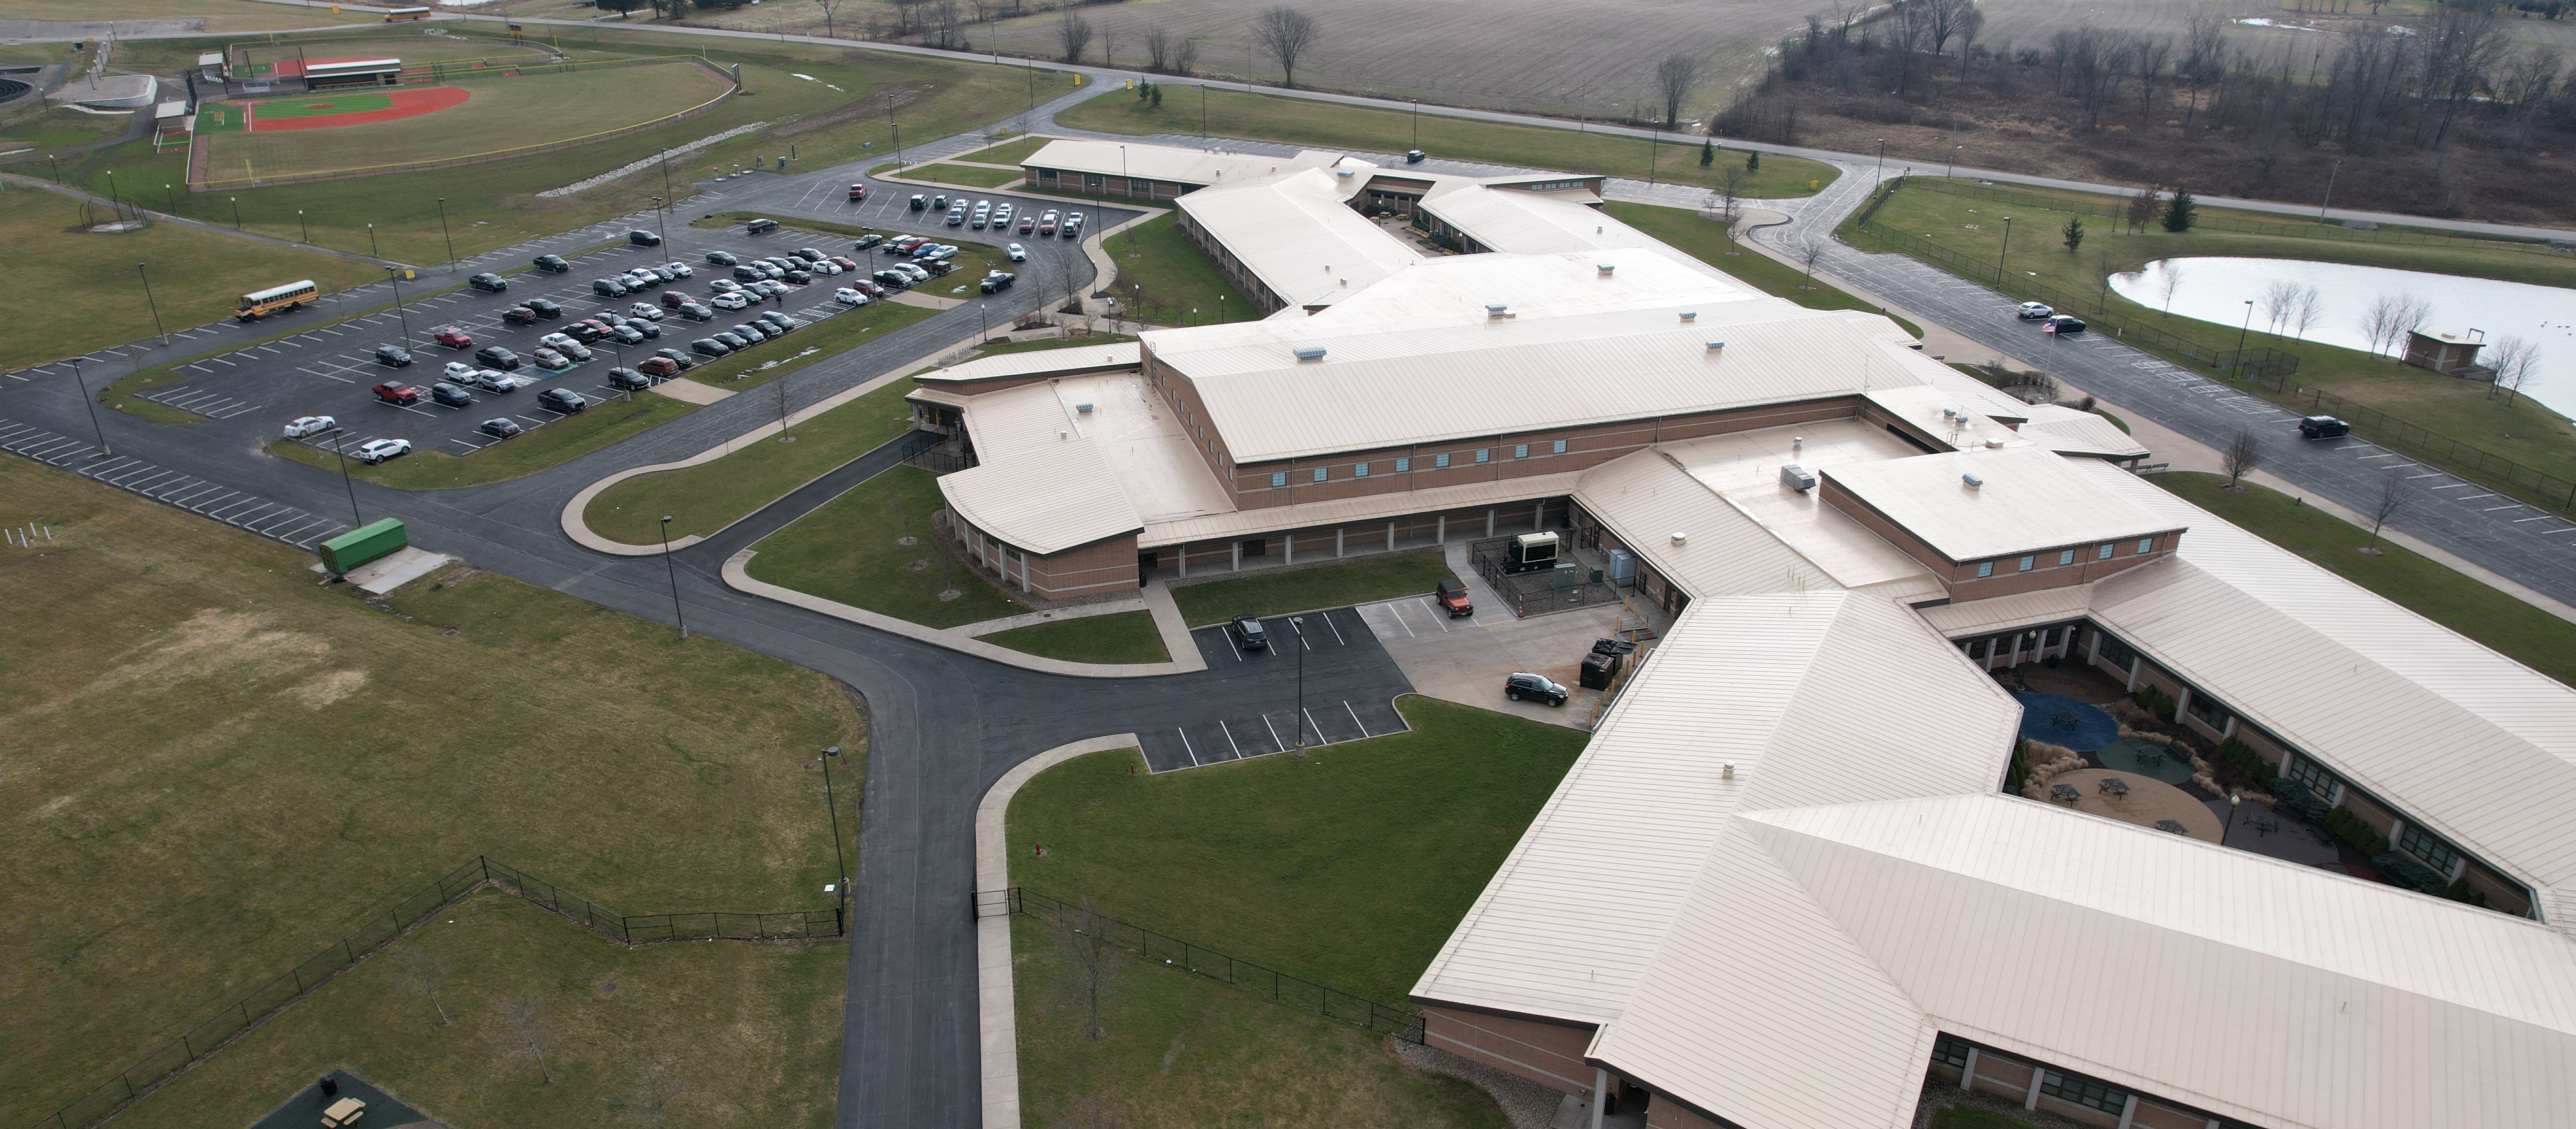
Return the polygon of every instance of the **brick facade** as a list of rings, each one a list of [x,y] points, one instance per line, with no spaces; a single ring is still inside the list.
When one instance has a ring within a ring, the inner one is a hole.
[[[2177,549],[2182,529],[2174,529],[2139,538],[2033,548],[2027,552],[1982,560],[1955,561],[1929,545],[1835,480],[1828,469],[1819,487],[1820,499],[1907,554],[1944,582],[1954,602],[1965,602],[2046,589],[2082,585],[2170,555]],[[1978,575],[1982,566],[1991,566],[1989,576]],[[2026,571],[2020,567],[2026,557],[2032,566]]]
[[[1536,1082],[1565,1093],[1585,1094],[1593,1087],[1596,1070],[1585,1061],[1585,1054],[1597,1029],[1589,1024],[1568,1024],[1432,1005],[1425,1009],[1427,1044]]]

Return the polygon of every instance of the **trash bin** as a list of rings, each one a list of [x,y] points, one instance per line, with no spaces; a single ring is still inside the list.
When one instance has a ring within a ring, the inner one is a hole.
[[[1622,660],[1619,655],[1593,653],[1586,655],[1581,665],[1578,681],[1581,687],[1591,689],[1607,689],[1615,678]]]

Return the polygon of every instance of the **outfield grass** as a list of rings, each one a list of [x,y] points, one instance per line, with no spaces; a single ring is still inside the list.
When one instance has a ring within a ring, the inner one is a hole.
[[[757,543],[759,554],[746,567],[752,578],[931,627],[954,627],[1027,611],[1026,606],[989,584],[959,560],[933,528],[931,516],[946,506],[933,474],[915,467],[899,466],[875,476]],[[946,601],[939,598],[944,591],[959,593]]]
[[[1084,895],[1121,919],[1350,993],[1398,1006],[1589,739],[1579,731],[1410,695],[1398,703],[1413,731],[1314,750],[1307,759],[1273,756],[1166,774],[1131,774],[1140,757],[1132,750],[1098,753],[1049,769],[1021,788],[1008,814],[1012,882],[1069,902]]]
[[[631,398],[596,401],[584,411],[459,457],[418,445],[412,453],[371,467],[352,458],[345,462],[348,475],[398,489],[425,490],[471,486],[512,479],[552,467],[697,410],[700,406],[649,392]],[[268,445],[271,454],[338,474],[343,468],[339,454],[282,438]]]
[[[1209,257],[1178,228],[1176,214],[1165,214],[1140,223],[1106,239],[1103,245],[1119,272],[1110,288],[1136,317],[1153,324],[1188,325],[1257,320],[1263,316]]]
[[[2122,234],[2109,220],[2090,220],[2080,254],[2067,254],[2053,234],[2065,215],[1913,186],[1890,197],[1866,232],[1846,223],[1838,234],[1858,247],[1902,251],[1904,246],[1877,234],[1889,230],[1925,238],[1980,262],[1993,263],[2002,249],[2002,215],[2017,214],[2010,278],[2099,299],[2107,273],[2133,272],[2152,260],[2192,256],[2231,256],[2305,259],[2494,278],[2576,288],[2576,259],[2498,249],[2490,242],[2434,234],[2430,245],[2387,245],[2346,240],[2200,230],[2175,235],[2153,226],[2137,234]],[[2462,444],[2562,478],[2576,479],[2576,424],[2530,399],[2490,396],[2488,386],[2443,376],[2366,352],[2256,333],[2247,345],[2280,349],[2300,358],[2293,384],[2349,398]],[[2207,372],[2208,357],[2234,349],[2240,329],[2166,314],[2111,293],[2102,301],[2111,319],[2172,334],[2193,343],[2198,357],[2130,338],[2128,343]],[[2204,209],[2203,216],[2263,223],[2267,230],[2297,230],[2273,217]],[[2041,198],[2102,204],[2106,197],[2054,192]],[[2040,364],[2053,344],[2034,336],[2028,359]],[[2308,402],[2251,388],[2254,393],[2309,412]],[[2440,466],[2476,479],[2474,468]],[[2370,434],[2372,441],[2387,443],[2396,436]]]
[[[1397,554],[1370,556],[1312,567],[1267,571],[1239,578],[1174,584],[1172,592],[1185,621],[1194,626],[1218,623],[1240,614],[1271,616],[1430,593],[1440,580],[1454,578],[1440,550],[1424,550]]]
[[[990,164],[1018,166],[1055,139],[1047,136],[1025,136],[1020,138],[958,156],[953,160]]]
[[[45,467],[0,459],[0,489],[13,519],[52,526],[54,540],[0,568],[0,605],[18,610],[0,684],[13,786],[0,790],[0,850],[19,879],[0,889],[0,951],[11,954],[0,1003],[0,1122],[27,1124],[477,853],[498,857],[625,912],[800,909],[820,906],[835,863],[813,748],[863,745],[865,721],[836,682],[803,669],[467,566],[453,566],[371,605],[346,586],[317,586],[308,555]]]
[[[985,642],[1039,656],[1078,662],[1117,664],[1162,663],[1172,659],[1149,612],[1133,611],[1071,619],[1019,628],[978,637]]]
[[[909,381],[896,381],[794,427],[792,444],[772,437],[747,442],[731,453],[697,466],[628,478],[595,497],[584,512],[584,521],[595,534],[633,545],[655,544],[663,533],[660,516],[671,515],[670,537],[712,534],[837,467],[903,434],[910,426],[910,411],[903,398],[914,387]]]
[[[1884,314],[1886,309],[1732,239],[1725,224],[1700,217],[1694,210],[1612,201],[1604,206],[1610,216],[1686,253],[1769,295],[1785,298],[1807,308],[1823,310],[1856,310]],[[1904,318],[1887,315],[1917,338],[1924,336],[1920,327]]]
[[[2576,686],[2576,626],[2441,563],[2380,539],[2377,557],[2358,551],[2371,543],[2368,531],[2270,489],[2248,484],[2241,493],[2224,490],[2224,475],[2174,472],[2147,476],[2147,480],[2275,544],[2562,682]]]
[[[1020,184],[1024,177],[1018,170],[988,169],[945,163],[930,165],[909,167],[901,174],[907,178],[984,189]]]
[[[1019,1092],[1027,1126],[1118,1126],[1124,1129],[1253,1129],[1506,1129],[1508,1122],[1491,1096],[1464,1080],[1417,1070],[1388,1054],[1379,1035],[1276,1003],[1244,990],[1117,952],[1108,961],[1112,990],[1102,1009],[1103,1039],[1081,1037],[1088,1014],[1076,993],[1077,980],[1047,927],[1024,917],[1012,919]]]
[[[845,943],[679,943],[626,948],[594,936],[568,920],[514,897],[488,890],[475,894],[121,1115],[114,1124],[149,1129],[251,1124],[331,1068],[352,1071],[445,1123],[473,1125],[591,1125],[629,1121],[620,1108],[649,1064],[667,1060],[684,1089],[670,1111],[673,1124],[738,1124],[825,1129],[833,1112],[847,957]],[[504,1057],[502,1005],[519,996],[537,1000],[553,1038],[546,1064],[554,1082],[541,1084],[534,1062]],[[429,999],[403,973],[414,952],[445,963],[450,970],[437,995],[453,1026],[442,1026]]]
[[[0,342],[0,370],[12,369],[153,336],[155,329],[152,303],[158,303],[161,327],[185,329],[229,316],[240,294],[299,279],[312,278],[327,292],[382,278],[378,268],[329,256],[270,246],[175,224],[155,223],[131,233],[91,234],[73,231],[83,219],[80,202],[47,191],[15,189],[0,193],[0,244],[9,247],[13,274],[31,295],[42,294],[42,316],[21,319]],[[147,303],[138,262],[147,263],[152,283],[151,303]],[[104,206],[93,209],[93,223],[112,218]]]
[[[1699,138],[1673,133],[1660,142],[1591,132],[1424,115],[1418,118],[1419,148],[1438,158],[1703,186],[1719,185],[1729,167],[1741,169],[1747,153],[1720,147],[1712,167],[1699,167]],[[1205,91],[1205,132],[1215,137],[1269,140],[1315,146],[1400,154],[1415,146],[1416,116],[1403,112],[1225,90]],[[1056,119],[1070,127],[1127,135],[1202,133],[1201,98],[1174,98],[1169,108],[1154,107],[1129,91],[1113,90],[1059,113]],[[1766,153],[1757,172],[1748,173],[1738,194],[1753,199],[1809,196],[1839,175],[1830,164]]]
[[[887,152],[892,139],[886,108],[891,94],[897,122],[909,137],[939,137],[975,128],[1022,108],[1031,76],[1020,69],[949,59],[850,52],[826,46],[744,40],[707,41],[632,28],[548,28],[566,49],[589,55],[651,55],[699,51],[721,67],[740,62],[746,86],[757,96],[732,99],[702,114],[623,137],[544,154],[438,170],[241,191],[179,194],[178,209],[185,216],[230,225],[235,201],[248,228],[288,240],[305,239],[296,211],[302,209],[314,243],[363,253],[369,246],[366,222],[376,223],[384,256],[417,264],[448,259],[437,202],[442,196],[457,255],[470,255],[649,207],[649,197],[688,193],[690,183],[760,156],[794,153],[799,170],[862,158],[865,143]],[[108,169],[124,184],[182,183],[185,153],[152,154],[147,141],[117,145],[62,160],[64,180],[103,195]],[[667,177],[659,165],[571,196],[535,195],[755,120],[772,127],[671,159]],[[148,42],[151,49],[183,66],[198,50],[221,50],[223,37]],[[1040,101],[1073,88],[1070,77],[1036,75]]]

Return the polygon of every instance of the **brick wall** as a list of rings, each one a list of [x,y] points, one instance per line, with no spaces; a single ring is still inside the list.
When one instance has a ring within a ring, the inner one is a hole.
[[[1426,1006],[1426,1043],[1567,1093],[1582,1093],[1593,1086],[1595,1071],[1583,1058],[1597,1028],[1590,1025],[1559,1024],[1435,1006]]]

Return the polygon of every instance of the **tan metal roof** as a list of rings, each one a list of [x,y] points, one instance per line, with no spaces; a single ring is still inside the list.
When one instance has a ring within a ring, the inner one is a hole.
[[[984,381],[1031,376],[1054,376],[1137,368],[1141,363],[1141,346],[1136,341],[1093,344],[1081,344],[979,358],[917,374],[912,379],[923,385],[966,385]]]
[[[1124,484],[1091,439],[1079,433],[1075,411],[1044,383],[975,396],[945,397],[928,388],[912,395],[959,404],[982,463],[941,477],[937,483],[952,509],[968,523],[1022,550],[1044,555],[1141,529],[1144,523]]]
[[[1482,323],[1497,304],[1515,321],[1577,314],[1669,309],[1676,323],[1680,312],[1712,309],[1721,302],[1777,301],[1704,265],[1647,255],[1622,256],[1619,268],[1606,277],[1599,273],[1600,256],[1586,253],[1484,254],[1432,258],[1395,273],[1359,293],[1289,325],[1302,334],[1338,334],[1372,328]]]
[[[1356,293],[1395,272],[1424,260],[1426,256],[1409,244],[1393,238],[1343,202],[1350,186],[1325,169],[1312,169],[1247,184],[1212,187],[1181,197],[1177,205],[1289,307],[1328,305]]]
[[[1953,561],[1965,562],[2061,547],[2136,539],[2183,527],[2183,523],[2135,504],[2065,458],[2038,446],[2019,446],[1945,453],[1828,469],[1823,475]],[[1970,475],[1982,484],[1968,485]]]
[[[1292,157],[1193,149],[1129,142],[1069,139],[1052,141],[1022,162],[1023,167],[1067,170],[1111,176],[1138,177],[1195,185],[1231,184],[1303,170],[1343,165],[1368,168],[1374,165],[1333,151],[1305,150]]]
[[[1652,568],[1697,599],[1776,591],[1825,591],[1841,587],[1821,568],[1790,548],[1737,506],[1691,475],[1660,449],[1631,454],[1581,474],[1572,496]]]
[[[1309,503],[1238,510],[1149,524],[1140,538],[1140,547],[1157,547],[1262,533],[1372,521],[1466,507],[1498,504],[1564,495],[1574,484],[1580,472],[1505,478],[1422,490],[1363,495]]]
[[[2144,457],[2152,452],[2102,415],[2053,404],[2031,405],[2027,410],[2029,420],[2018,429],[2022,438],[2061,453],[2110,458]]]

